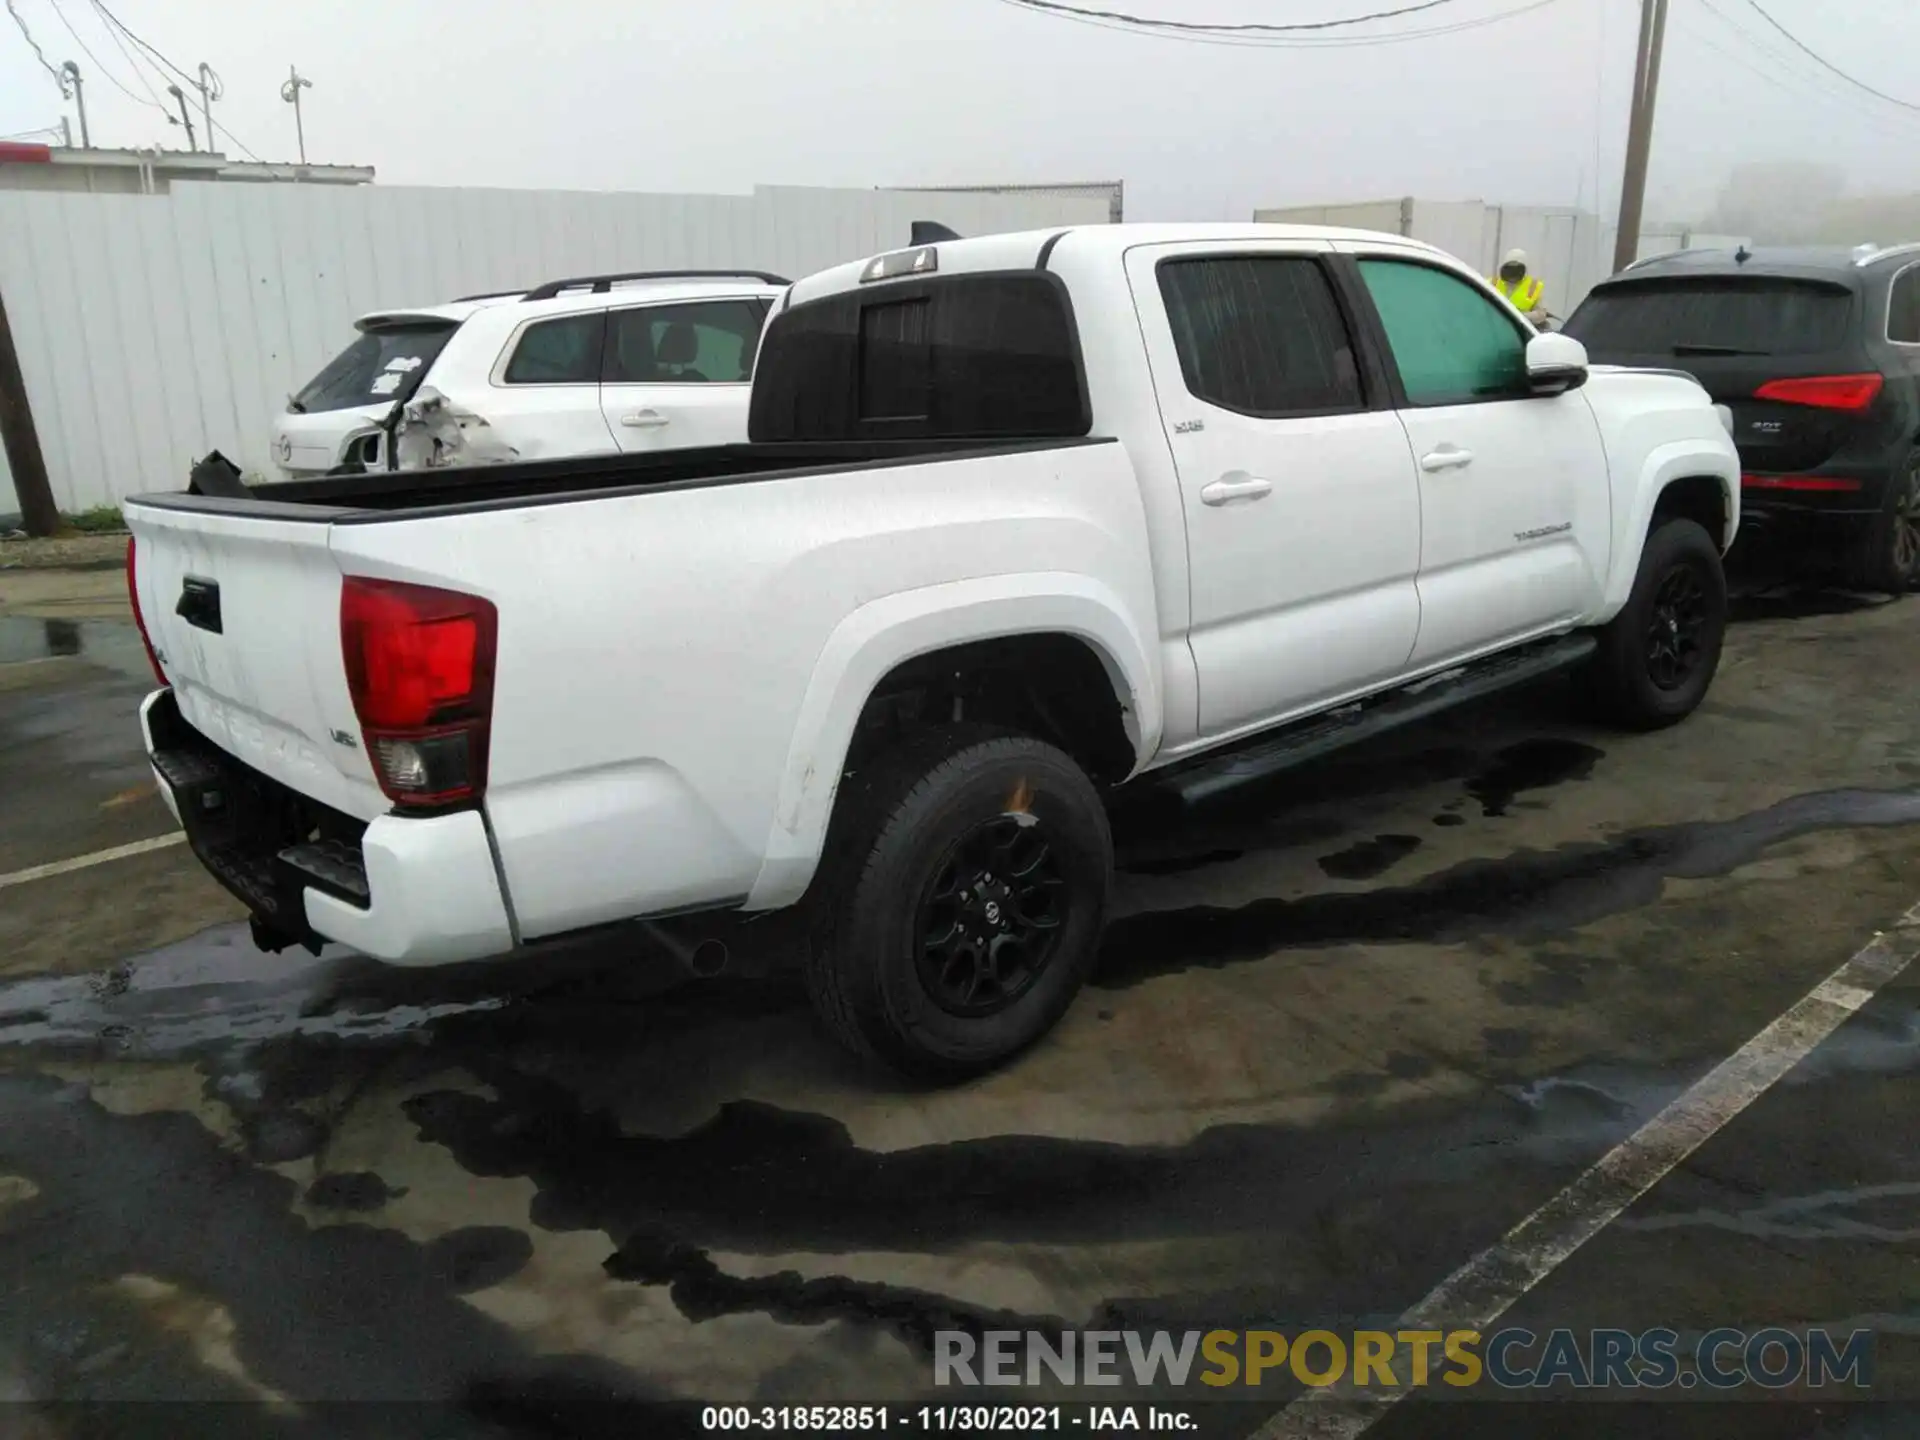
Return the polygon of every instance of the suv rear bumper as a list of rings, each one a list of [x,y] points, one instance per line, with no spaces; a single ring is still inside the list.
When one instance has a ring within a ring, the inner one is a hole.
[[[513,947],[512,931],[484,819],[477,810],[427,817],[381,816],[364,825],[318,805],[223,752],[185,722],[169,689],[154,692],[141,704],[141,725],[156,782],[201,862],[222,885],[249,907],[259,933],[312,947],[330,939],[396,965],[436,965],[497,955]]]

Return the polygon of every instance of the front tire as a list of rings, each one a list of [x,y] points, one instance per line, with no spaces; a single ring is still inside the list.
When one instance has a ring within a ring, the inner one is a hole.
[[[1891,481],[1881,513],[1873,518],[1857,541],[1847,569],[1847,581],[1857,589],[1904,595],[1920,580],[1920,448],[1911,452]]]
[[[1627,729],[1652,730],[1675,724],[1693,712],[1709,689],[1722,651],[1728,606],[1726,582],[1719,549],[1703,527],[1691,520],[1671,517],[1650,532],[1627,604],[1599,633],[1600,645],[1587,674],[1591,694],[1604,718]]]
[[[1112,846],[1105,809],[1091,780],[1072,759],[1051,745],[978,727],[952,726],[916,736],[847,779],[838,801],[816,897],[807,979],[815,1008],[836,1039],[913,1079],[955,1081],[993,1070],[1045,1035],[1064,1013],[1095,964],[1111,884]]]

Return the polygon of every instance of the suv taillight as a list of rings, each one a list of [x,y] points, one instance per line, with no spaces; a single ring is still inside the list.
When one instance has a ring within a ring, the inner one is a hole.
[[[138,592],[136,564],[136,539],[130,535],[128,540],[126,568],[129,601],[135,623],[157,683],[164,689],[171,684],[162,670],[159,658],[152,644],[142,612]]]
[[[395,581],[346,577],[340,600],[341,634],[347,681],[370,760],[383,790],[399,807],[433,807],[480,800],[485,790],[498,614],[489,600],[456,592]]]
[[[1769,381],[1755,390],[1755,399],[1852,412],[1866,410],[1880,394],[1884,386],[1884,376],[1877,372],[1845,375],[1794,378]]]

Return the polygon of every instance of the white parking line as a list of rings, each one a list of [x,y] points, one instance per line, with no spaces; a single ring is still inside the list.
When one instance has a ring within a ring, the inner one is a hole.
[[[27,868],[0,876],[0,889],[76,871],[183,843],[186,838],[182,831],[108,848],[77,857]]]
[[[1920,904],[1913,906],[1888,933],[1879,934],[1848,961],[1575,1180],[1439,1284],[1391,1327],[1397,1330],[1488,1330],[1495,1320],[1778,1081],[1920,955]],[[1411,1392],[1405,1388],[1361,1391],[1346,1382],[1305,1391],[1258,1430],[1248,1440],[1354,1440]]]

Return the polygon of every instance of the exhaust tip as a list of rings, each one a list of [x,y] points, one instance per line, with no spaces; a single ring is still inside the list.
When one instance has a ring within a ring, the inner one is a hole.
[[[715,978],[724,972],[730,960],[730,949],[724,942],[710,937],[693,948],[688,961],[689,968],[696,977],[704,979]]]

